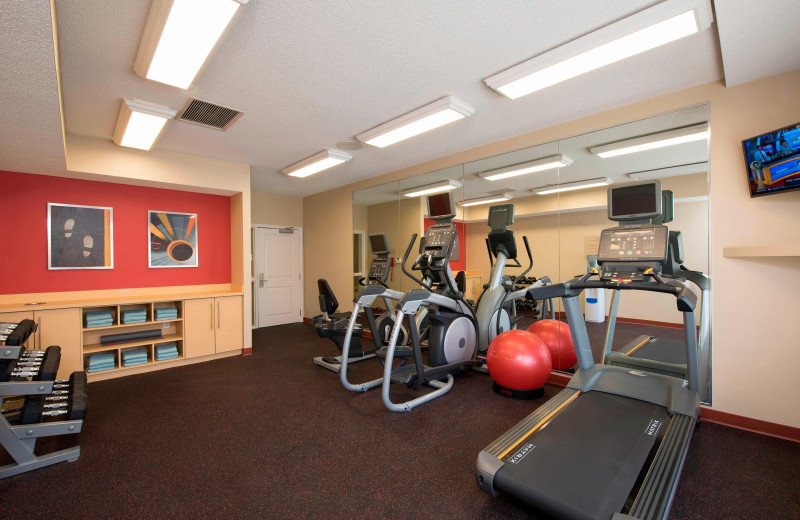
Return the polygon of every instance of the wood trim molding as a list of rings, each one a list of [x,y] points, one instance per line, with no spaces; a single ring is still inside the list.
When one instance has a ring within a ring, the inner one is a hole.
[[[765,435],[800,443],[800,428],[760,420],[720,411],[712,408],[702,407],[701,414],[701,421],[706,421]]]
[[[247,347],[242,349],[242,355],[245,356],[249,356],[253,354],[253,352],[252,347]]]

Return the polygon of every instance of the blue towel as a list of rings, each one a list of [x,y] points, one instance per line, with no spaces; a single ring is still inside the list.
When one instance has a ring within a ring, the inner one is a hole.
[[[157,356],[156,360],[159,361],[164,361],[166,360],[177,359],[179,354],[175,353],[173,354],[168,354]]]
[[[91,311],[86,313],[87,320],[88,319],[104,317],[108,317],[111,318],[112,316],[111,311],[109,310],[106,310],[102,311]]]
[[[177,317],[177,308],[155,308],[155,314],[158,319],[173,318]]]
[[[88,367],[87,372],[91,373],[96,372],[114,369],[116,367],[112,364],[110,365],[105,365],[97,367]]]
[[[109,362],[91,363],[89,364],[89,368],[96,370],[98,369],[113,368],[116,364],[112,361],[107,361]]]
[[[86,322],[91,322],[102,321],[113,320],[113,316],[109,314],[109,315],[90,317],[86,317]]]
[[[156,346],[156,350],[157,352],[166,351],[177,351],[176,344],[174,343],[166,343],[164,344],[160,344]]]
[[[147,322],[145,317],[137,318],[123,317],[123,324],[132,324],[143,323]]]
[[[135,361],[142,360],[147,361],[148,358],[146,354],[142,354],[144,355],[139,355],[123,356],[123,362],[131,361]]]
[[[147,363],[147,359],[142,359],[138,360],[127,360],[123,361],[123,366],[128,367],[135,366]]]
[[[147,351],[144,349],[137,349],[139,350],[126,351],[122,353],[122,357],[125,359],[130,358],[147,357]]]
[[[87,328],[91,328],[106,327],[114,325],[113,321],[109,320],[108,321],[87,323],[86,329]]]
[[[113,352],[102,353],[94,354],[90,356],[90,364],[94,362],[114,361],[115,357]]]
[[[123,310],[123,314],[128,315],[139,315],[139,314],[143,315],[147,314],[145,309],[125,309],[127,310]]]

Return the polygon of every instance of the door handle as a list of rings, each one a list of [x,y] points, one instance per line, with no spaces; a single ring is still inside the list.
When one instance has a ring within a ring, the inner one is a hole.
[[[264,275],[263,273],[259,273],[258,278],[259,288],[263,288],[265,282]]]
[[[211,330],[215,329],[214,328],[214,311],[213,306],[214,306],[213,302],[210,302],[210,307],[211,315],[210,313],[211,325]]]
[[[217,302],[217,328],[220,328],[220,304],[221,303]]]

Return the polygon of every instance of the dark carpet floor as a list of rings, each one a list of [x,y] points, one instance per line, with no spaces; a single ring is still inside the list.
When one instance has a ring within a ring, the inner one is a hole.
[[[298,324],[255,330],[253,354],[89,384],[89,414],[79,438],[40,441],[40,451],[64,446],[64,441],[80,442],[83,451],[78,462],[60,464],[0,481],[0,505],[8,518],[531,518],[530,510],[506,498],[490,498],[478,490],[474,478],[474,460],[482,448],[561,389],[547,385],[543,399],[517,402],[493,393],[488,375],[474,372],[459,376],[451,393],[402,415],[385,410],[377,390],[358,395],[342,389],[337,375],[312,364],[313,355],[335,355],[333,343],[318,338],[310,325]],[[800,445],[705,422],[696,431],[672,510],[672,519],[743,518],[800,518]],[[352,366],[352,381],[363,381],[379,375],[378,363],[371,359]],[[411,392],[397,391],[398,400]]]

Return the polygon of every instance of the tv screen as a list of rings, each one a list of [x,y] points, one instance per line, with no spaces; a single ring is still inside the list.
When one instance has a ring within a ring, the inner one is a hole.
[[[742,141],[748,181],[751,197],[763,195],[800,188],[800,122],[756,137]]]

